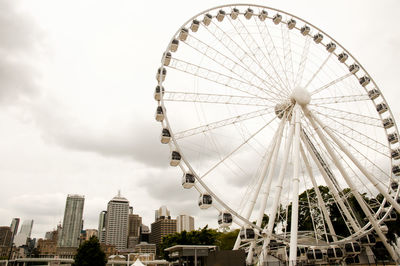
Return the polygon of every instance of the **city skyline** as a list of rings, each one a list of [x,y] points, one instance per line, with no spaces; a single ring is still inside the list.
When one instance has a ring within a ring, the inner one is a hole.
[[[0,52],[10,56],[0,62],[1,66],[9,70],[9,75],[0,75],[0,83],[4,89],[0,93],[0,132],[1,142],[0,157],[5,158],[0,167],[0,175],[6,187],[13,188],[17,191],[6,191],[1,195],[0,224],[9,226],[12,217],[35,220],[32,236],[39,238],[62,221],[66,194],[81,194],[86,196],[84,219],[86,228],[98,228],[99,214],[119,189],[132,204],[134,211],[142,216],[144,224],[149,225],[153,222],[155,208],[166,204],[173,212],[172,218],[182,213],[196,217],[197,228],[209,223],[211,227],[217,227],[217,212],[213,210],[200,211],[197,205],[198,194],[193,190],[183,190],[180,185],[181,172],[168,166],[168,149],[159,143],[160,128],[153,118],[154,110],[153,91],[156,83],[154,77],[162,53],[174,32],[191,16],[215,5],[212,1],[205,1],[194,6],[176,1],[161,3],[156,11],[150,3],[128,4],[119,6],[97,5],[98,9],[93,12],[92,2],[76,6],[64,2],[58,6],[50,1],[0,3],[2,9],[13,15],[11,20],[0,26],[13,29],[11,34],[4,36],[9,41],[0,44]],[[399,2],[387,1],[384,5],[374,2],[355,1],[351,3],[339,1],[328,10],[323,4],[316,1],[294,2],[269,1],[268,5],[293,13],[320,27],[339,41],[362,63],[381,88],[398,122],[400,107],[395,105],[398,94],[396,77],[400,75],[397,65],[400,57],[397,47],[400,42],[400,34],[390,27],[397,24],[395,11],[399,9]],[[150,18],[144,14],[138,14],[137,10],[151,10],[155,14]],[[228,188],[236,191],[241,184],[227,184]],[[149,36],[149,42],[139,41],[139,37]],[[385,14],[386,21],[378,19],[378,14]],[[70,12],[76,12],[74,21],[70,20]],[[87,23],[87,14],[90,10],[92,19]]]

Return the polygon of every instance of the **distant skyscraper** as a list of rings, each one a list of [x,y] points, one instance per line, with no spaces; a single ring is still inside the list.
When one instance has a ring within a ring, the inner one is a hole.
[[[30,238],[34,220],[25,220],[22,224],[21,228],[19,232],[14,239],[15,246],[18,247],[24,245],[26,245],[28,238]]]
[[[84,196],[78,195],[68,195],[66,202],[66,204],[61,232],[58,239],[58,247],[79,247],[79,239],[82,227],[83,222],[82,220],[84,204]]]
[[[20,218],[13,218],[11,223],[11,227],[12,237],[13,238],[15,237],[18,231],[19,224],[20,220]]]
[[[133,214],[129,214],[128,219],[128,248],[133,248],[136,246],[135,245],[139,244],[140,240],[140,230],[142,223],[142,219],[139,215],[135,214],[131,213]]]
[[[6,226],[0,226],[0,247],[8,247],[10,246],[11,238],[11,231],[10,227]]]
[[[129,201],[125,198],[120,195],[120,192],[118,192],[118,195],[109,201],[107,208],[106,231],[106,236],[105,243],[108,245],[115,245],[117,249],[123,249],[127,247],[128,231],[128,223],[129,205]]]
[[[176,217],[177,223],[177,232],[180,233],[183,231],[187,231],[187,232],[195,230],[194,229],[194,217],[187,215],[180,215]]]
[[[105,243],[106,231],[106,225],[107,211],[102,211],[99,216],[98,236],[100,244],[101,243]]]
[[[171,219],[169,210],[168,210],[166,206],[161,206],[158,211],[157,209],[155,212],[155,216],[156,220],[155,222],[151,224],[150,243],[156,244],[157,245],[157,249],[159,249],[159,244],[160,244],[163,237],[169,234],[176,233],[177,227],[177,222],[175,219]]]

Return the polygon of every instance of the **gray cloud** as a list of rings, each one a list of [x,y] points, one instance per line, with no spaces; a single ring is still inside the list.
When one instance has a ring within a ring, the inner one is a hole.
[[[18,101],[24,100],[33,96],[39,93],[37,85],[37,73],[29,62],[29,58],[35,51],[40,44],[40,34],[35,24],[29,17],[19,12],[14,2],[4,1],[0,1],[0,12],[0,34],[1,38],[0,47],[0,103],[8,105]]]

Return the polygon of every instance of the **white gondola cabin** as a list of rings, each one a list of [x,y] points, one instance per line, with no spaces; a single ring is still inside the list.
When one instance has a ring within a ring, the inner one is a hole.
[[[167,144],[169,143],[171,139],[171,135],[169,130],[167,128],[163,128],[161,134],[161,143],[163,144]]]
[[[324,258],[322,251],[323,250],[314,247],[310,247],[307,252],[307,258],[309,261],[310,262],[315,262],[322,261]]]
[[[376,244],[376,240],[375,236],[371,234],[367,234],[360,238],[360,241],[362,245],[367,245],[372,246]]]
[[[290,19],[287,23],[288,30],[289,28],[290,30],[293,29],[296,25],[296,20],[292,19]]]
[[[353,64],[349,66],[349,71],[353,74],[357,73],[359,71],[360,67],[356,64]]]
[[[272,18],[274,24],[277,25],[282,21],[282,14],[281,16],[278,12],[273,18],[273,20]]]
[[[391,188],[393,191],[397,191],[398,187],[399,187],[399,183],[396,181],[392,181],[391,184]]]
[[[161,122],[164,120],[164,114],[165,114],[164,110],[162,106],[158,106],[156,110],[155,117],[156,121]]]
[[[265,21],[265,20],[268,16],[268,12],[266,10],[262,10],[258,17],[261,21]]]
[[[396,160],[399,159],[400,159],[400,148],[395,148],[397,149],[393,149],[391,152],[391,157]]]
[[[330,247],[328,248],[326,253],[328,258],[328,260],[333,261],[339,260],[343,259],[344,255],[344,253],[342,249],[336,246],[337,247]]]
[[[359,264],[360,262],[359,256],[358,255],[351,257],[347,257],[345,260],[346,265],[348,265]]]
[[[173,40],[172,41],[170,47],[170,51],[172,52],[176,52],[178,48],[179,44],[179,40],[175,39]]]
[[[336,44],[332,42],[328,43],[326,46],[326,50],[331,53],[336,49]]]
[[[230,15],[233,20],[235,20],[237,18],[239,14],[239,10],[237,8],[233,8],[231,14]]]
[[[390,117],[383,119],[383,125],[385,129],[388,129],[394,126],[394,120]]]
[[[195,178],[193,174],[188,172],[187,172],[183,174],[182,179],[182,184],[183,188],[188,189],[192,188],[194,186],[195,182]]]
[[[182,28],[179,34],[179,40],[182,41],[186,41],[187,37],[188,37],[188,33],[189,33],[188,29],[184,28]]]
[[[301,34],[305,36],[309,34],[310,32],[310,27],[306,25],[304,25],[300,30]]]
[[[244,16],[246,19],[250,19],[253,15],[253,10],[250,8],[248,8],[244,14]]]
[[[198,202],[199,207],[202,209],[209,209],[207,208],[211,207],[212,203],[212,199],[211,195],[207,194],[208,193],[204,193],[200,195]]]
[[[163,69],[160,68],[157,70],[156,79],[158,82],[164,81],[167,73],[167,71],[164,67]]]
[[[203,21],[204,25],[208,26],[209,25],[210,25],[212,19],[212,15],[208,13],[204,15]]]
[[[343,52],[339,54],[338,57],[339,62],[343,63],[348,59],[348,55],[345,53]]]
[[[221,9],[222,10],[219,10],[217,15],[216,18],[219,22],[222,22],[226,14],[226,13],[225,11]]]
[[[381,103],[377,105],[376,108],[377,112],[380,114],[381,114],[387,111],[388,109],[388,105],[387,107],[386,103]]]
[[[395,132],[388,135],[388,141],[392,144],[394,144],[398,142],[398,134]]]
[[[198,20],[194,19],[191,24],[190,28],[192,32],[197,32],[199,28],[200,24],[200,22]]]
[[[359,81],[360,85],[364,86],[363,87],[367,86],[370,82],[370,78],[368,76],[364,76],[360,78]]]
[[[255,239],[255,232],[253,228],[243,227],[242,227],[240,231],[240,237],[241,241],[246,242],[251,241]]]
[[[318,33],[314,35],[313,38],[314,42],[318,44],[322,41],[323,37],[324,36],[320,33]]]
[[[163,58],[163,62],[162,62],[164,66],[168,66],[170,63],[172,57],[170,52],[165,53],[164,51],[163,55],[162,60]]]
[[[357,242],[348,242],[350,243],[346,243],[344,248],[345,248],[346,255],[355,255],[360,254],[361,250],[361,247],[359,243]]]
[[[227,212],[220,212],[218,218],[218,223],[220,227],[228,227],[232,225],[233,218],[231,213]]]
[[[397,176],[400,176],[400,165],[394,165],[392,168],[392,173]]]
[[[158,86],[156,86],[154,93],[154,99],[158,101],[162,100],[161,99],[161,93],[163,96],[165,91],[164,87],[161,86],[161,88],[158,84]]]
[[[181,160],[181,156],[179,152],[177,151],[172,151],[171,154],[170,161],[170,165],[173,166],[178,166]]]
[[[371,100],[373,100],[380,96],[380,92],[376,89],[370,89],[372,90],[368,91],[368,95]]]

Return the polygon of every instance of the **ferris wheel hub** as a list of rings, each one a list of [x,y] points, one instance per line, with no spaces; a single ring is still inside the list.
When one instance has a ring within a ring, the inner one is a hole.
[[[311,100],[311,96],[308,90],[302,87],[297,86],[297,87],[294,88],[290,97],[291,100],[296,102],[297,103],[302,106],[305,106],[309,104]]]

